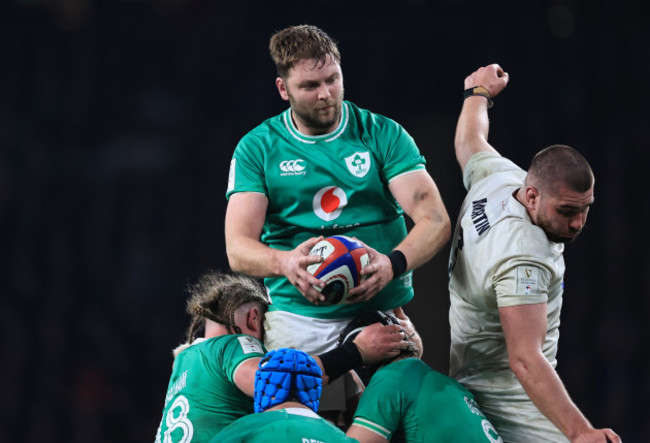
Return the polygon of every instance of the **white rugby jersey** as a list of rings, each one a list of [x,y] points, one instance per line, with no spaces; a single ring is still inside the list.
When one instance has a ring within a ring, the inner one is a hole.
[[[450,281],[449,285],[451,306],[449,316],[451,332],[450,375],[466,386],[475,396],[486,415],[506,441],[568,441],[556,427],[541,413],[528,397],[509,366],[506,343],[497,308],[526,304],[547,303],[547,332],[543,347],[544,354],[552,366],[556,367],[556,360],[565,267],[562,253],[565,245],[549,241],[543,230],[532,223],[524,206],[512,195],[523,183],[526,173],[512,162],[494,153],[481,152],[473,156],[466,165],[463,180],[468,193],[463,203],[454,235],[449,263]]]
[[[513,388],[520,385],[509,367],[506,344],[497,308],[526,304],[547,303],[547,335],[542,349],[546,358],[555,368],[565,267],[562,253],[565,245],[549,241],[543,230],[532,223],[524,206],[512,195],[522,184],[526,173],[512,162],[494,153],[481,152],[473,156],[467,164],[464,173],[464,184],[469,191],[463,203],[454,235],[449,264],[451,305],[449,317],[451,330],[450,374],[472,389],[494,391]]]

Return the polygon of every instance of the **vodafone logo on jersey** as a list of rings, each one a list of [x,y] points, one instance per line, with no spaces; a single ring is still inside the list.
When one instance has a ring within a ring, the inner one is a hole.
[[[313,208],[316,215],[323,220],[328,221],[336,219],[341,213],[344,207],[347,205],[348,201],[346,194],[341,188],[334,186],[329,186],[321,189],[315,194],[313,201]]]
[[[303,171],[305,168],[303,159],[297,159],[293,160],[287,160],[280,162],[279,167],[282,172],[280,176],[293,175],[304,175],[307,173]]]

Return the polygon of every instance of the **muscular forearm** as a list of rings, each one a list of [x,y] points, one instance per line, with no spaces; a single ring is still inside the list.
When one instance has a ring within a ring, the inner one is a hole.
[[[435,254],[440,251],[449,240],[451,233],[451,225],[449,217],[445,210],[444,213],[436,212],[432,216],[424,217],[416,222],[411,230],[405,238],[395,249],[399,250],[405,255],[407,262],[407,270],[415,269],[432,259]]]
[[[309,252],[316,243],[321,240],[322,236],[310,238],[291,251],[276,250],[265,245],[248,233],[243,235],[231,234],[226,227],[226,247],[230,266],[232,270],[260,278],[282,276],[286,277],[291,284],[297,288],[300,293],[312,302],[318,302],[324,300],[322,295],[314,286],[324,287],[324,283],[316,278],[306,270],[309,265],[320,261],[321,257],[317,255],[309,255]]]
[[[280,265],[280,255],[285,251],[280,251],[270,248],[259,241],[250,238],[243,237],[230,240],[227,243],[227,253],[230,267],[234,271],[243,273],[252,276],[262,278],[282,275]]]
[[[395,247],[404,254],[409,270],[415,269],[430,260],[449,240],[451,233],[449,216],[434,180],[424,169],[399,176],[388,184],[391,192],[406,214],[414,222],[409,234]]]
[[[492,149],[488,143],[489,123],[487,108],[487,100],[481,96],[473,96],[465,99],[461,113],[457,124],[455,138],[455,153],[458,161],[462,168],[472,156],[479,151]]]
[[[402,350],[410,346],[400,325],[383,325],[379,323],[375,323],[364,328],[352,342],[348,341],[341,345],[314,358],[323,372],[323,384],[333,380],[364,363],[371,364],[395,358]]]
[[[556,372],[543,355],[539,354],[525,362],[520,361],[511,365],[518,379],[531,399],[544,415],[560,429],[570,440],[592,427],[589,422],[573,402]]]

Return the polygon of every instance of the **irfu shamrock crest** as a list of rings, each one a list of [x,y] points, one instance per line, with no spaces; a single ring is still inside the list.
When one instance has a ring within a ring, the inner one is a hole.
[[[360,178],[365,176],[368,173],[370,165],[370,157],[369,152],[356,152],[350,156],[345,158],[345,161],[349,171],[355,176]]]

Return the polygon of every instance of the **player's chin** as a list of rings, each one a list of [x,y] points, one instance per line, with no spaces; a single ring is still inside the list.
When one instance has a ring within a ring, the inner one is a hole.
[[[560,238],[559,242],[567,244],[571,243],[575,241],[579,235],[579,231],[578,233],[567,235],[569,236],[564,236]]]
[[[562,234],[548,233],[547,231],[547,237],[553,242],[558,243],[562,243],[566,244],[571,243],[576,240],[577,237],[579,236],[580,232],[568,234]]]

